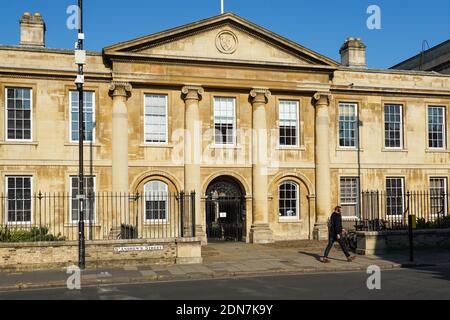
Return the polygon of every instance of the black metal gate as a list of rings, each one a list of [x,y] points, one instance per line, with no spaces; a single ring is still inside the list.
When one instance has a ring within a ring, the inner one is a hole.
[[[245,200],[241,197],[208,197],[206,201],[206,210],[207,234],[208,240],[217,241],[243,241],[243,233],[245,222]]]

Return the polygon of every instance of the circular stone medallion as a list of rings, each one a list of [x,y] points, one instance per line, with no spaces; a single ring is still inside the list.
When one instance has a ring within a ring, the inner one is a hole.
[[[235,34],[228,30],[226,30],[219,33],[216,38],[216,46],[219,51],[225,54],[230,54],[234,53],[237,49],[238,44],[238,40]]]

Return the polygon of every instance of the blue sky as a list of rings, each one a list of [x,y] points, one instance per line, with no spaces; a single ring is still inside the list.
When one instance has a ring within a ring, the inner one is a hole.
[[[450,0],[370,0],[347,0],[343,1],[329,0],[225,0],[226,11],[235,13],[251,21],[300,44],[331,58],[339,61],[339,48],[347,36],[361,37],[368,47],[368,65],[372,68],[387,68],[419,52],[422,46],[423,40],[427,40],[431,47],[450,38]],[[220,12],[220,0],[129,0],[125,1],[113,0],[85,0],[85,32],[87,37],[86,46],[88,50],[100,51],[104,47],[122,41],[128,40],[216,15]],[[19,41],[19,31],[18,20],[24,11],[41,12],[47,24],[47,47],[56,48],[72,48],[76,38],[76,32],[66,29],[66,10],[69,5],[76,4],[76,0],[8,0],[8,4],[0,11],[0,43],[16,45]],[[382,30],[369,30],[366,26],[368,5],[374,5],[381,7],[382,19]]]

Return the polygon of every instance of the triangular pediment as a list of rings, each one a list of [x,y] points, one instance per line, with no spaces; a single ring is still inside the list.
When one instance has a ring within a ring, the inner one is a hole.
[[[326,67],[333,68],[337,67],[338,63],[271,32],[233,14],[228,13],[177,28],[111,46],[104,49],[104,53],[109,57],[119,56],[123,57],[158,58],[180,60],[209,61],[237,63],[294,66]]]

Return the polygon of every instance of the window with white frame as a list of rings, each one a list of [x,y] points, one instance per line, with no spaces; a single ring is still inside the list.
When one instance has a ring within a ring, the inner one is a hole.
[[[32,89],[26,88],[6,88],[6,140],[16,141],[19,140],[28,141],[32,140]]]
[[[32,219],[32,176],[6,176],[7,192],[7,218],[9,223],[31,223]]]
[[[145,100],[144,105],[144,122],[145,120],[144,127],[145,143],[154,144],[168,143],[168,95],[150,94],[145,94],[144,99]]]
[[[440,149],[445,148],[445,108],[438,106],[429,106],[428,109],[428,142],[429,148],[435,148]]]
[[[280,142],[280,146],[298,146],[299,134],[298,123],[299,125],[299,103],[296,101],[280,100],[279,105],[279,128]]]
[[[357,104],[353,103],[339,103],[339,143],[340,147],[349,148],[353,148],[357,146]]]
[[[83,116],[84,130],[84,141],[89,142],[95,142],[95,93],[88,91],[84,91],[83,96],[84,112]],[[70,103],[71,113],[70,134],[71,142],[79,142],[79,95],[78,91],[70,91]]]
[[[400,216],[404,214],[404,178],[394,177],[390,177],[386,179],[386,196],[387,216]]]
[[[432,215],[447,215],[447,178],[443,177],[430,177],[430,207]]]
[[[236,137],[236,131],[235,124],[236,120],[235,111],[235,98],[225,97],[214,97],[214,117],[215,139],[215,145],[235,145]]]
[[[89,176],[84,176],[84,194],[86,197],[84,204],[84,211],[85,221],[90,222],[95,221],[95,177]],[[79,194],[80,187],[79,182],[79,177],[75,176],[70,177],[71,211],[71,216],[72,222],[79,222],[79,206],[80,200],[76,198]]]
[[[298,184],[292,181],[287,181],[280,184],[279,189],[279,214],[281,219],[298,219],[300,216],[299,207],[299,188]]]
[[[359,179],[356,177],[340,177],[340,204],[342,208],[342,217],[357,217],[359,214],[358,210],[359,200]]]
[[[155,181],[151,181],[145,184],[144,188],[145,210],[145,216],[147,221],[167,221],[168,213],[168,185],[162,181],[156,180]]]
[[[385,124],[385,148],[403,148],[403,105],[387,104],[384,106]]]

